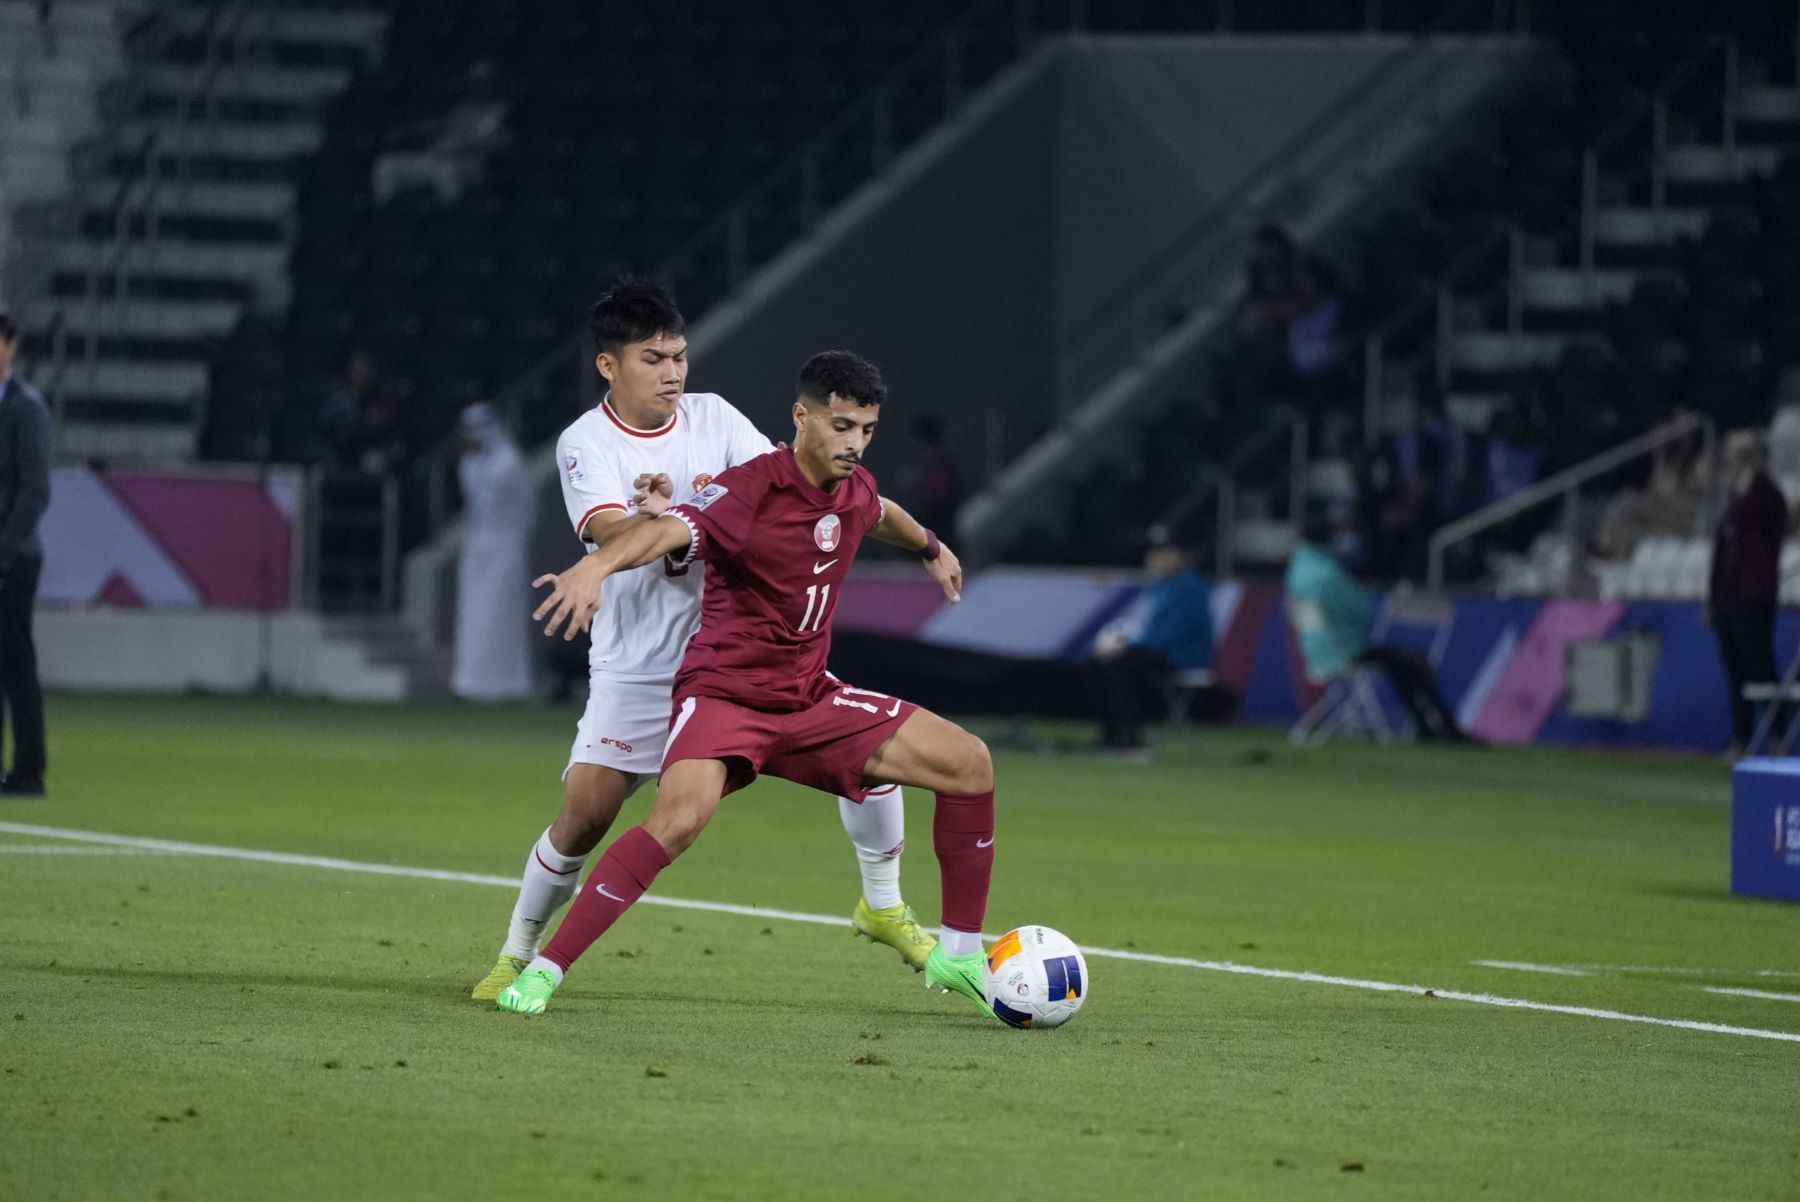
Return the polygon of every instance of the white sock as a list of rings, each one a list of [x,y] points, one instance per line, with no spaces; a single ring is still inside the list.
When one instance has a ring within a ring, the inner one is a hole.
[[[840,819],[855,848],[862,881],[863,895],[872,909],[881,910],[901,904],[902,898],[899,881],[900,857],[904,847],[904,812],[902,791],[896,784],[872,791],[861,804],[839,797]]]
[[[957,957],[981,952],[983,948],[980,934],[976,932],[968,932],[942,927],[940,933],[940,942],[946,955]]]
[[[524,972],[529,972],[533,970],[545,970],[553,974],[558,986],[562,983],[564,976],[564,969],[559,965],[541,956],[535,956],[527,966]]]
[[[511,917],[507,939],[501,951],[501,955],[529,960],[535,955],[548,922],[576,893],[585,856],[565,856],[556,850],[546,829],[528,855],[522,877],[520,892]]]

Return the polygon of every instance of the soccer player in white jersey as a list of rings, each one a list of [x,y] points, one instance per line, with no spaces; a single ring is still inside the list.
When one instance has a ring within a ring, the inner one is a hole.
[[[672,713],[671,690],[686,647],[698,624],[704,567],[673,568],[661,562],[612,577],[606,603],[591,632],[590,693],[564,773],[564,798],[559,814],[529,852],[508,932],[493,970],[471,991],[476,1000],[493,1001],[533,959],[550,918],[575,895],[583,865],[635,788],[659,771]],[[703,489],[715,474],[769,452],[773,445],[722,396],[684,392],[688,367],[684,319],[665,288],[651,281],[626,278],[594,304],[589,322],[608,396],[564,430],[556,447],[563,494],[576,535],[593,548],[607,543],[642,513],[646,520]],[[921,969],[936,939],[921,929],[898,887],[904,836],[902,793],[897,786],[871,793],[862,803],[839,798],[840,817],[856,851],[864,889],[850,919],[856,932],[896,949],[915,970]]]

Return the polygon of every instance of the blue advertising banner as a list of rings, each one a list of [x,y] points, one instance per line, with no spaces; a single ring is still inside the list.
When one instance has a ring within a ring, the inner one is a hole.
[[[1731,890],[1736,895],[1800,901],[1800,761],[1789,759],[1753,758],[1740,761],[1733,771]]]

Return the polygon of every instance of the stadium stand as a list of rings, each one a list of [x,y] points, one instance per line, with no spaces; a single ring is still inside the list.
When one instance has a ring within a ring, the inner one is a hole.
[[[1253,485],[1234,495],[1236,559],[1274,561],[1291,545],[1291,497],[1349,490],[1342,435],[1358,427],[1372,446],[1402,428],[1420,399],[1437,394],[1471,441],[1473,463],[1482,462],[1480,437],[1511,407],[1529,415],[1560,466],[1585,460],[1683,411],[1698,411],[1720,427],[1766,424],[1777,371],[1800,356],[1791,279],[1795,162],[1787,156],[1800,142],[1800,92],[1776,81],[1791,78],[1791,39],[1770,10],[1597,4],[1534,12],[1534,32],[1551,37],[1563,60],[1561,79],[1514,105],[1486,138],[1472,138],[1447,169],[1352,244],[1323,253],[1337,263],[1348,314],[1340,353],[1356,378],[1321,406],[1311,397],[1309,487],[1293,488],[1287,439],[1266,437],[1261,455],[1235,464],[1235,474]],[[1243,423],[1203,391],[1150,433],[1129,461],[1095,463],[1083,481],[1129,479],[1135,503],[1161,523],[1180,518],[1191,540],[1220,543],[1218,506],[1169,496],[1165,487],[1193,446],[1243,444]],[[1541,594],[1570,588],[1571,547],[1560,533],[1539,541],[1530,555],[1492,554],[1503,591]],[[1133,532],[1081,528],[1050,559],[1131,560]],[[1690,596],[1705,578],[1689,547],[1677,577],[1653,571],[1661,595]],[[1631,587],[1648,578],[1642,567],[1607,573],[1604,588]],[[1690,507],[1679,534],[1692,539],[1703,516]],[[1463,577],[1486,575],[1482,562],[1461,563]],[[1606,508],[1603,497],[1588,507],[1592,524]],[[1620,480],[1642,485],[1642,463]]]

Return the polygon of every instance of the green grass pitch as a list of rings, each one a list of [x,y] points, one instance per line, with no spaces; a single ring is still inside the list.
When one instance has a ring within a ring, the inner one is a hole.
[[[999,752],[1001,834],[989,929],[1044,922],[1091,946],[1410,986],[1402,991],[1094,956],[1088,1007],[1061,1031],[1016,1033],[981,1021],[963,1000],[927,993],[896,957],[833,926],[643,904],[587,957],[541,1020],[502,1015],[466,998],[496,952],[512,896],[494,886],[79,842],[19,831],[16,823],[510,877],[553,812],[574,713],[540,708],[376,708],[290,702],[52,697],[52,800],[1,804],[0,930],[0,1199],[968,1199],[1800,1199],[1800,1044],[1754,1033],[1800,1033],[1800,909],[1727,895],[1728,771],[1716,761],[1537,751],[1460,752],[1344,745],[1293,752],[1273,732],[1199,732],[1173,740],[1153,767]],[[847,916],[858,892],[852,857],[828,799],[769,780],[734,798],[658,895]],[[911,795],[904,883],[924,918],[937,917],[928,797]],[[1472,993],[1740,1029],[1724,1033],[1458,1000]],[[1479,959],[1560,968],[1560,974],[1478,965]]]

